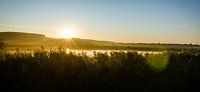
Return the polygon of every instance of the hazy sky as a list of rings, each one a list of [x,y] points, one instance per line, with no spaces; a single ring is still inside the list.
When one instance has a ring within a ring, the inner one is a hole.
[[[182,43],[194,43],[200,44],[200,0],[0,0],[0,31],[19,31],[26,32],[41,33],[46,35],[50,37],[57,37],[57,34],[60,29],[69,27],[73,27],[78,35],[82,38],[101,40],[117,41],[124,42],[160,42],[167,43],[165,42]]]

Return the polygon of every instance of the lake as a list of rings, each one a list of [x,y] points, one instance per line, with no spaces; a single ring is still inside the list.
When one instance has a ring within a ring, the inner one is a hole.
[[[94,53],[107,53],[109,56],[111,52],[126,52],[124,53],[131,52],[137,52],[137,53],[142,55],[145,56],[145,54],[161,54],[164,52],[160,51],[145,51],[131,50],[84,50],[70,49],[65,49],[65,52],[68,53],[72,52],[76,54],[80,54],[83,53],[90,57],[93,57],[94,55]],[[32,54],[36,51],[21,51],[19,52],[30,54]],[[11,53],[12,54],[16,53],[16,51],[6,51],[7,53]],[[50,50],[48,50],[46,51],[50,52]],[[57,50],[52,50],[55,51],[59,51]]]

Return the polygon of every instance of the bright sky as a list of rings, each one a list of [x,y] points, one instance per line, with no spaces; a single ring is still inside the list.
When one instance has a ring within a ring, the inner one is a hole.
[[[80,38],[89,39],[103,40],[125,42],[152,42],[171,43],[169,42],[178,43],[189,43],[200,44],[200,0],[0,0],[0,32],[7,31],[19,31],[26,32],[41,33],[46,35],[50,37],[59,37],[60,30],[72,28]]]

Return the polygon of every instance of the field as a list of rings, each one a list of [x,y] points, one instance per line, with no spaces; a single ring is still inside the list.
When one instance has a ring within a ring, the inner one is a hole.
[[[75,54],[74,52],[66,53],[64,50],[60,49],[57,51],[52,51],[48,52],[44,50],[39,50],[34,52],[34,54],[23,53],[17,50],[14,54],[10,54],[2,51],[0,54],[0,80],[1,90],[12,91],[31,92],[29,91],[38,92],[54,92],[67,91],[71,92],[78,91],[129,91],[155,91],[190,91],[199,88],[200,82],[200,54],[192,52],[187,51],[177,52],[169,51],[162,54],[146,54],[145,56],[141,55],[136,52],[111,52],[109,56],[108,53],[104,53],[94,52],[94,57],[89,57],[84,53]]]

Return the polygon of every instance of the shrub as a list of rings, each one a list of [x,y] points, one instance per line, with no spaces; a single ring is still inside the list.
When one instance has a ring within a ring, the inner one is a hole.
[[[135,52],[111,52],[110,54],[106,53],[95,53],[94,57],[89,57],[83,53],[76,54],[72,52],[66,53],[63,51],[46,51],[40,50],[33,53],[34,54],[30,54],[19,52],[15,54],[4,53],[0,53],[0,85],[2,90],[15,91],[49,91],[47,92],[67,91],[127,91],[133,90],[140,91],[189,91],[199,86],[192,83],[199,84],[200,55],[196,55],[192,53],[187,52],[179,53],[172,52],[167,54],[159,55],[151,55],[143,56]],[[165,61],[164,65],[163,66],[162,61]],[[167,63],[165,62],[167,59]],[[164,68],[161,67],[164,66]]]

